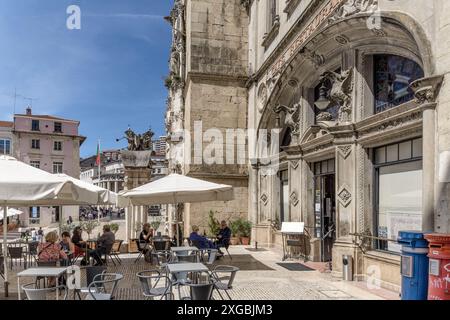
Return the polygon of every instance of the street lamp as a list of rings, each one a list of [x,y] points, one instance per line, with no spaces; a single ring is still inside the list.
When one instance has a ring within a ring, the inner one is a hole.
[[[322,82],[322,84],[319,90],[319,97],[317,101],[315,103],[316,107],[321,111],[325,111],[329,105],[330,103],[330,101],[327,96],[328,90],[328,89],[325,84],[325,82]]]

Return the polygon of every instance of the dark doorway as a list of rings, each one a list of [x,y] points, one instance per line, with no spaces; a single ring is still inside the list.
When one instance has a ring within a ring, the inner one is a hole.
[[[332,248],[335,241],[336,202],[335,181],[335,170],[334,159],[320,162],[314,164],[314,171],[315,175],[314,179],[315,187],[315,199],[314,203],[315,221],[315,237],[321,239],[321,262],[328,262],[332,260]]]

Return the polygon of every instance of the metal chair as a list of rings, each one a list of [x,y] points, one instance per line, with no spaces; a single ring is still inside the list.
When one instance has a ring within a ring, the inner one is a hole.
[[[62,285],[56,287],[46,288],[37,288],[35,287],[35,283],[29,283],[31,284],[23,285],[21,288],[25,293],[28,300],[55,300],[54,296],[49,297],[49,294],[57,291],[58,290],[64,289],[64,296],[63,300],[67,300],[68,292],[68,290],[66,286]]]
[[[228,296],[229,300],[232,300],[230,295],[229,295],[228,291],[232,289],[232,285],[234,281],[236,274],[240,269],[234,266],[221,265],[217,265],[211,273],[212,278],[216,281],[214,285],[222,300],[224,299],[220,291],[225,291],[226,295]],[[226,282],[222,282],[222,280],[227,280]]]
[[[223,238],[221,243],[219,244],[218,248],[224,248],[226,251],[230,259],[231,261],[232,259],[232,257],[228,250],[228,249],[230,245],[230,240],[232,239],[228,238]]]
[[[20,266],[22,265],[22,259],[24,262],[24,268],[28,267],[27,266],[27,256],[23,249],[25,249],[21,246],[16,246],[18,247],[8,247],[8,253],[10,261],[10,268],[12,271],[13,267],[13,263],[14,261],[18,261]]]
[[[146,250],[149,250],[148,245],[148,243],[144,241],[138,239],[133,240],[136,242],[137,248],[139,252],[139,254],[134,263],[138,262],[141,257],[145,254]]]
[[[85,258],[86,256],[86,249],[81,248],[75,245],[74,248],[75,248],[74,251],[73,255],[72,264],[75,264],[79,258]]]
[[[170,240],[153,240],[152,243],[152,247],[157,251],[168,251],[170,248]]]
[[[116,240],[114,244],[113,245],[110,255],[111,259],[116,259],[116,260],[120,265],[122,261],[119,256],[121,247],[123,242],[123,240]]]
[[[207,265],[213,265],[216,260],[217,255],[218,251],[217,249],[205,249],[204,252],[204,254],[208,253],[208,260],[206,262]]]
[[[31,265],[33,259],[36,263],[37,262],[38,250],[39,243],[38,241],[34,241],[29,243],[28,244],[28,257]]]
[[[104,255],[105,257],[104,261],[102,258],[101,260],[105,262],[104,263],[106,266],[108,263],[108,258],[112,261],[114,266],[116,266],[116,264],[114,260],[111,255],[112,250],[114,245],[114,243],[109,246],[105,248],[105,253],[100,256],[102,256]]]
[[[199,249],[198,253],[199,255],[199,259],[202,261],[204,261],[204,257],[205,251],[207,249],[201,248],[199,241],[195,240],[190,240],[189,238],[189,242],[191,246],[194,246],[198,248]]]
[[[193,263],[197,262],[197,256],[193,254],[189,254],[191,255],[180,255],[182,256],[177,255],[177,258],[179,262],[189,263]]]
[[[119,281],[123,279],[123,275],[118,273],[117,274],[113,273],[103,273],[95,276],[93,281],[88,287],[88,291],[89,295],[86,298],[86,300],[115,300],[115,293],[117,289]]]
[[[152,299],[156,297],[161,297],[160,300],[162,300],[164,296],[167,301],[167,296],[173,298],[172,287],[172,282],[168,276],[162,275],[160,271],[156,270],[149,270],[145,271],[142,271],[136,274],[141,284],[143,291],[144,298],[148,298]],[[163,286],[158,287],[158,285],[161,280],[164,280],[165,282]]]
[[[81,270],[85,270],[86,280],[86,284],[84,287],[76,288],[74,289],[73,296],[75,300],[75,296],[76,294],[81,301],[81,293],[89,293],[88,287],[94,280],[97,275],[105,274],[107,270],[107,266],[86,266],[81,268]]]
[[[44,261],[36,260],[36,263],[38,267],[57,267],[57,261]],[[35,282],[36,288],[40,288],[40,286],[41,280],[46,280],[45,279],[45,277],[41,277],[39,276],[37,277]],[[44,288],[46,287],[45,282],[45,281],[44,282]]]
[[[200,272],[196,273],[197,277],[194,282],[184,284],[189,288],[190,296],[182,298],[182,300],[213,300],[213,291],[215,287],[215,280],[209,272]]]

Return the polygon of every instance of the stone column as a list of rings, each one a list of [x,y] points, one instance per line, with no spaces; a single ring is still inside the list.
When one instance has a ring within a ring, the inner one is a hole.
[[[125,209],[125,213],[126,231],[126,240],[127,242],[130,238],[131,239],[132,232],[131,225],[132,207],[128,207],[126,208]]]
[[[422,187],[422,206],[423,210],[422,227],[422,231],[433,231],[435,226],[434,224],[436,208],[435,198],[436,160],[437,156],[436,151],[436,120],[435,109],[437,105],[436,101],[443,80],[443,76],[432,76],[434,77],[422,78],[412,83],[411,87],[415,94],[416,101],[423,109],[423,164]]]
[[[257,164],[256,166],[252,166],[251,172],[249,177],[251,181],[251,191],[250,195],[251,199],[251,211],[250,216],[252,224],[255,225],[258,223],[258,196],[259,192],[258,187],[258,169]]]
[[[120,183],[116,180],[114,183],[114,192],[117,193],[118,193],[119,186],[118,183]]]
[[[124,166],[124,190],[130,190],[149,182],[151,177],[151,151],[122,151],[121,153]],[[142,222],[142,207],[135,206],[127,209],[127,233],[128,231],[127,241],[136,237],[136,228],[138,223]]]

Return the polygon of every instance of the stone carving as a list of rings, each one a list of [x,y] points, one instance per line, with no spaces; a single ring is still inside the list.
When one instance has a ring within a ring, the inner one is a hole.
[[[297,194],[295,191],[293,191],[290,196],[290,199],[291,203],[294,207],[298,205],[299,202]]]
[[[276,114],[281,114],[279,113],[284,112],[285,116],[285,125],[291,129],[292,135],[297,135],[297,137],[300,133],[300,123],[299,119],[300,109],[300,105],[298,104],[294,104],[294,105],[290,107],[281,104],[276,106],[273,110]]]
[[[254,0],[240,0],[241,7],[242,5],[245,8],[247,12],[249,12],[251,5],[253,1]]]
[[[292,169],[295,170],[298,168],[300,161],[298,160],[296,161],[292,161],[290,162],[291,166]]]
[[[172,171],[173,172],[171,173],[182,174],[182,165],[178,162],[174,164],[171,169]]]
[[[321,122],[332,121],[333,120],[333,116],[328,112],[321,112],[316,116],[316,120],[317,122]]]
[[[352,196],[349,190],[348,190],[349,188],[345,185],[343,185],[339,190],[337,196],[338,194],[338,201],[345,207],[346,207],[350,204],[352,200]]]
[[[276,73],[266,81],[267,92],[267,96],[270,96],[273,91],[275,87],[275,85],[279,79],[281,75],[281,73]]]
[[[443,76],[432,76],[434,77],[423,78],[415,81],[411,83],[410,88],[414,91],[415,97],[415,102],[419,104],[432,103],[436,102],[437,96],[438,96],[443,79]]]
[[[341,35],[339,35],[335,37],[335,41],[342,45],[345,45],[349,43],[350,41],[347,36]]]
[[[340,145],[342,146],[338,146],[337,149],[340,155],[345,159],[351,154],[352,150],[352,146],[350,145]]]
[[[305,47],[300,50],[299,54],[313,63],[314,67],[317,69],[322,65],[324,64],[325,60],[324,56],[322,55],[320,55],[313,51]]]
[[[263,193],[260,198],[260,199],[263,203],[265,207],[266,206],[268,202],[269,198],[268,197],[265,193]]]
[[[351,16],[356,14],[369,12],[370,13],[378,10],[378,0],[347,0],[336,12],[330,19],[330,22],[334,22]]]
[[[126,148],[130,151],[151,151],[152,149],[152,138],[154,134],[151,130],[149,130],[143,134],[137,134],[132,130],[129,127],[125,132],[125,136],[121,139],[116,139],[116,141],[121,141],[119,140],[126,139],[128,142],[128,148]]]
[[[258,94],[258,110],[261,112],[264,108],[267,101],[267,89],[265,85],[263,84],[259,87]]]
[[[182,88],[184,86],[183,79],[183,64],[185,53],[185,33],[184,12],[185,8],[180,0],[176,0],[173,8],[171,12],[169,17],[165,18],[172,24],[172,47],[169,64],[170,73],[166,80],[166,86],[170,89],[174,89],[174,90]]]
[[[351,104],[351,96],[353,89],[353,68],[343,71],[339,74],[332,71],[328,71],[323,74],[320,81],[328,80],[332,83],[332,87],[329,94],[329,98],[333,103],[337,103],[339,106],[339,122],[351,122],[351,113],[352,109]]]
[[[392,129],[398,129],[415,121],[422,120],[422,111],[418,111],[410,114],[401,118],[390,120],[373,127],[359,131],[359,137],[364,137],[373,134],[378,134],[384,131]]]

